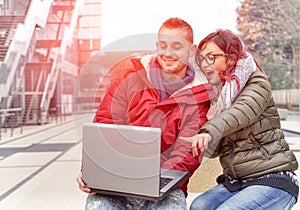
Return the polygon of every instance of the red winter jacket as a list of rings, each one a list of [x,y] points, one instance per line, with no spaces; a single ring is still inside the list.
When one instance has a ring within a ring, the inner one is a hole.
[[[179,139],[178,137],[190,137],[196,135],[200,127],[207,121],[206,114],[209,108],[211,99],[215,97],[211,84],[202,84],[196,74],[194,80],[183,88],[172,95],[167,99],[160,102],[160,97],[156,90],[152,85],[148,78],[148,70],[147,66],[148,62],[137,59],[131,59],[132,66],[124,76],[116,80],[108,90],[101,103],[95,116],[94,122],[117,124],[127,124],[140,126],[157,127],[162,129],[161,143],[162,161],[162,167],[165,168],[189,171],[191,176],[200,164],[198,158],[193,157],[191,150],[191,143]],[[188,180],[180,187],[187,196],[187,188]]]

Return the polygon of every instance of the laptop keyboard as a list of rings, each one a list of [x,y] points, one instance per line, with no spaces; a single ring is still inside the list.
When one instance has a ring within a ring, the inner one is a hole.
[[[173,180],[172,178],[162,177],[160,179],[160,189],[161,189],[166,186],[169,182]]]

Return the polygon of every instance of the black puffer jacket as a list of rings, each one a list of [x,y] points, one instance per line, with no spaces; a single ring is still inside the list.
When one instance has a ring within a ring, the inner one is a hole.
[[[200,130],[207,130],[211,135],[213,140],[210,143],[209,148],[206,153],[207,156],[214,157],[219,156],[224,173],[229,175],[234,179],[244,179],[256,177],[273,172],[284,171],[295,171],[298,167],[297,161],[284,138],[283,132],[280,128],[280,122],[279,115],[274,103],[271,93],[271,88],[263,73],[259,71],[255,71],[252,75],[234,103],[226,110],[205,124]]]

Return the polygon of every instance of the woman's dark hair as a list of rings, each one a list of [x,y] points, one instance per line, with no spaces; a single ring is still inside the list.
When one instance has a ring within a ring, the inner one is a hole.
[[[211,33],[201,40],[198,46],[198,48],[195,56],[199,56],[200,53],[203,48],[208,42],[212,42],[216,44],[227,56],[227,57],[230,56],[235,55],[235,62],[231,65],[227,71],[222,73],[228,75],[232,74],[236,66],[238,60],[242,58],[246,58],[247,55],[246,55],[243,44],[240,38],[235,34],[232,31],[228,30],[219,29],[215,32]],[[263,72],[265,72],[264,71],[254,58],[254,60],[258,68]],[[195,59],[196,61],[199,59]],[[199,68],[201,64],[199,66],[198,62]]]
[[[229,56],[231,55],[235,55],[236,59],[235,64],[230,68],[234,68],[237,62],[240,58],[245,58],[246,56],[243,45],[239,37],[229,30],[225,30],[219,29],[215,32],[211,33],[199,42],[197,53],[198,55],[204,46],[205,48],[206,43],[210,42],[214,42],[225,54]]]

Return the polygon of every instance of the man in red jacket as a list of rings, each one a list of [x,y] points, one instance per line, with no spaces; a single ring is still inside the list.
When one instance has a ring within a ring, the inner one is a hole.
[[[198,159],[193,156],[191,150],[191,143],[181,140],[180,137],[187,137],[195,135],[201,126],[207,121],[206,114],[210,105],[210,101],[215,95],[211,85],[207,84],[205,76],[200,74],[199,69],[196,73],[193,66],[188,63],[189,59],[193,55],[195,48],[193,44],[193,31],[190,25],[183,20],[176,18],[170,18],[163,23],[158,32],[157,50],[157,54],[149,54],[142,57],[131,60],[131,65],[123,76],[115,81],[108,90],[95,116],[94,122],[117,124],[123,124],[153,127],[158,127],[162,129],[161,143],[162,163],[163,168],[189,171],[191,176],[200,164]],[[85,192],[90,193],[87,199],[86,209],[126,209],[135,208],[140,209],[144,208],[151,209],[163,208],[186,209],[186,202],[188,179],[179,188],[173,191],[163,200],[159,202],[154,202],[146,200],[127,197],[113,197],[103,196],[93,193],[84,184],[82,180],[81,172],[77,179],[80,189]]]

